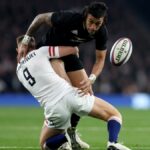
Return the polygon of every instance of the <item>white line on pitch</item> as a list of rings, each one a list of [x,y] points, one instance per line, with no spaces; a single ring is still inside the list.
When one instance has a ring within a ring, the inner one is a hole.
[[[32,149],[37,150],[41,149],[38,147],[23,147],[11,146],[13,147],[9,146],[0,146],[0,149],[4,149],[8,150],[12,149],[10,150],[17,149],[21,149],[19,150],[24,149],[26,149],[31,150],[29,149],[34,150]],[[146,146],[148,147],[139,147],[141,146],[137,147],[132,146],[130,147],[138,150],[140,149],[145,150],[150,150],[150,147]],[[91,150],[98,150],[101,148],[99,147],[91,147]],[[102,149],[100,150],[104,150],[106,149]]]
[[[9,146],[0,146],[0,149],[10,149],[8,150],[13,149],[30,149],[39,150],[41,148],[37,147],[23,147],[11,146],[13,147]]]

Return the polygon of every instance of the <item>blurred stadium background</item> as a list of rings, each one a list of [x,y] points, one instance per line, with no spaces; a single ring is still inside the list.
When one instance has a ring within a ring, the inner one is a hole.
[[[107,57],[105,66],[102,75],[98,79],[96,83],[94,88],[95,92],[108,93],[123,93],[127,94],[140,92],[149,93],[150,91],[150,84],[148,84],[150,81],[150,61],[149,57],[150,51],[150,28],[149,30],[150,23],[149,6],[150,2],[147,0],[131,0],[133,1],[127,0],[103,0],[107,4],[109,8],[108,17],[108,24],[107,24],[109,32],[108,51],[108,57],[111,46],[118,38],[126,36],[132,39],[133,45],[133,53],[131,58],[127,64],[121,67],[113,67],[109,62],[109,58]],[[24,92],[24,90],[18,81],[15,74],[16,60],[16,51],[15,53],[16,44],[15,40],[18,35],[24,34],[27,29],[29,25],[36,15],[43,12],[60,10],[63,9],[79,9],[91,2],[93,0],[50,0],[42,0],[44,1],[36,0],[28,0],[24,1],[16,0],[0,0],[0,18],[1,16],[0,33],[1,33],[0,40],[1,45],[0,52],[0,93],[9,92]],[[89,74],[94,59],[92,50],[94,47],[91,41],[84,49],[81,45],[81,53],[80,55],[84,63],[86,69]]]
[[[150,107],[150,60],[150,15],[149,11],[150,1],[148,0],[102,0],[107,4],[109,8],[108,15],[108,23],[107,25],[109,33],[108,48],[108,52],[106,61],[104,69],[101,75],[97,80],[93,88],[94,88],[95,94],[104,98],[116,106],[121,107],[130,107],[138,109],[149,109]],[[37,14],[49,11],[54,11],[66,9],[79,9],[93,1],[94,0],[0,0],[0,16],[1,20],[0,25],[0,85],[0,96],[1,116],[0,120],[5,117],[5,110],[9,110],[4,107],[10,106],[40,106],[36,102],[31,96],[22,86],[17,79],[15,70],[16,66],[16,42],[15,40],[18,35],[24,34],[31,22]],[[115,67],[110,64],[109,59],[109,52],[111,47],[116,40],[121,37],[128,37],[132,40],[133,44],[133,52],[131,57],[129,61],[124,65],[120,67]],[[95,58],[92,49],[94,49],[93,41],[84,46],[85,45],[80,45],[80,56],[84,64],[86,70],[89,75],[93,62]],[[0,146],[2,142],[3,136],[0,136]],[[149,114],[147,111],[145,118],[145,121]],[[4,124],[1,128],[3,131]],[[143,150],[141,148],[136,150]],[[15,107],[13,110],[17,110]]]

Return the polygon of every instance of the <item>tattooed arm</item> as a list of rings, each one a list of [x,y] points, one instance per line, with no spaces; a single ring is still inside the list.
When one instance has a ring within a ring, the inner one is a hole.
[[[28,51],[28,45],[31,39],[31,38],[35,32],[39,29],[42,24],[46,24],[50,26],[51,28],[52,24],[51,21],[51,17],[53,13],[51,12],[49,13],[45,13],[37,15],[29,27],[24,37],[18,50],[18,57],[17,55],[18,63],[22,57],[25,57]]]
[[[53,13],[51,11],[50,13],[46,13],[37,15],[29,27],[26,33],[26,35],[31,36],[37,31],[42,24],[46,24],[50,26],[51,28],[52,24],[51,21],[51,17]]]

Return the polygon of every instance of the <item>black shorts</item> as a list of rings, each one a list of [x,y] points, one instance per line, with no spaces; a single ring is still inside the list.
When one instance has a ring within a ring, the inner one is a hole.
[[[65,67],[66,72],[75,71],[80,70],[84,68],[82,63],[80,59],[75,55],[67,55],[69,56],[65,56],[61,58],[63,60]]]

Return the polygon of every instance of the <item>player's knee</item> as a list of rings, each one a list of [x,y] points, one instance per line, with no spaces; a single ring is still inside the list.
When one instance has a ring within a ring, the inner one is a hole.
[[[117,113],[116,116],[122,120],[122,115],[121,114],[117,109]]]
[[[40,140],[40,144],[39,142],[41,149],[41,150],[45,150],[45,145],[44,141]]]
[[[107,121],[111,120],[112,119],[113,119],[121,123],[122,125],[122,116],[120,112],[116,109],[117,110],[113,111],[113,113],[108,117]]]
[[[45,139],[40,139],[39,143],[41,148],[41,150],[48,150],[48,149],[46,145],[46,139],[44,140]]]
[[[114,106],[113,109],[109,109],[104,113],[106,113],[105,118],[105,119],[103,120],[108,121],[112,118],[116,118],[116,120],[118,120],[121,124],[122,120],[122,116],[120,112],[119,113],[119,109],[118,111]]]
[[[40,144],[41,150],[49,150],[49,147],[47,147],[46,142],[47,141],[40,141]]]

